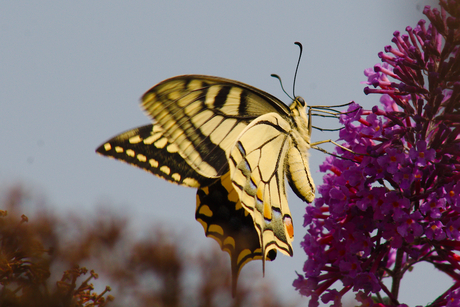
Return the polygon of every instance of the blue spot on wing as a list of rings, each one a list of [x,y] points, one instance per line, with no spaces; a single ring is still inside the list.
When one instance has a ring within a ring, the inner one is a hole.
[[[241,143],[241,142],[238,141],[236,145],[242,156],[246,156],[246,152],[244,148]]]
[[[256,190],[257,188],[257,186],[252,177],[251,177],[249,181],[249,182],[251,189]]]

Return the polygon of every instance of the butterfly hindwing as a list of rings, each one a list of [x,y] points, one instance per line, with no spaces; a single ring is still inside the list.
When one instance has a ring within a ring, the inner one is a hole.
[[[239,82],[222,78],[198,75],[185,75],[168,79],[158,84],[144,94],[142,98],[142,106],[149,116],[164,128],[164,132],[170,141],[178,146],[178,151],[191,167],[204,177],[217,178],[228,172],[227,155],[239,134],[252,120],[265,113],[276,112],[284,117],[289,117],[289,110],[283,103],[273,96],[246,84]]]
[[[291,129],[289,123],[276,113],[268,113],[257,118],[243,131],[230,153],[229,161],[231,177],[234,188],[238,192],[241,203],[252,216],[259,236],[260,243],[266,254],[271,246],[276,247],[286,254],[292,256],[292,249],[293,231],[292,220],[288,206],[285,185],[285,161],[291,145],[291,139],[289,133]]]
[[[164,135],[163,130],[159,125],[151,124],[127,131],[116,136],[106,142],[97,148],[96,152],[102,155],[114,158],[145,170],[159,177],[171,182],[190,187],[198,187],[202,185],[207,185],[215,180],[202,176],[193,170],[177,152],[177,146],[173,145]]]
[[[237,279],[242,267],[250,261],[262,259],[262,250],[252,217],[241,205],[237,194],[232,185],[229,172],[217,179],[203,177],[194,171],[177,152],[175,148],[163,134],[163,129],[158,125],[151,124],[124,132],[112,138],[97,148],[96,152],[102,155],[113,158],[140,168],[171,182],[192,187],[198,187],[197,198],[196,220],[201,224],[205,231],[205,235],[216,240],[224,251],[228,252],[231,258],[232,276],[232,289],[235,294]],[[272,249],[267,256],[267,260],[274,260],[276,256],[276,250]]]
[[[205,231],[206,236],[213,238],[219,243],[221,249],[229,253],[231,259],[232,277],[232,289],[235,294],[237,278],[243,266],[251,260],[258,260],[263,258],[262,250],[257,232],[251,215],[242,207],[237,193],[234,189],[228,172],[212,184],[206,187],[199,188],[197,194],[196,220],[201,223]],[[274,260],[276,256],[276,249],[273,247],[267,255],[267,260]]]

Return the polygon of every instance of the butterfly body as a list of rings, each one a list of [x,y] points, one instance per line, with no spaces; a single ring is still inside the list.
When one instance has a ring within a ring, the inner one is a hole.
[[[184,75],[165,80],[154,86],[142,96],[142,107],[154,124],[127,131],[111,139],[97,149],[98,153],[118,159],[144,169],[164,179],[182,185],[198,188],[196,218],[204,227],[206,234],[214,238],[231,256],[234,282],[243,265],[252,259],[273,260],[276,249],[292,257],[293,224],[287,201],[285,182],[285,176],[296,194],[303,200],[309,202],[313,201],[315,189],[309,170],[308,155],[310,144],[311,124],[305,101],[300,97],[295,98],[289,108],[275,97],[256,88],[240,82],[217,77],[198,75]],[[235,228],[238,223],[245,226]]]
[[[302,97],[297,97],[290,106],[291,112],[291,117],[293,123],[291,133],[292,143],[288,153],[287,162],[288,168],[286,174],[291,187],[298,197],[307,202],[311,203],[314,199],[315,187],[310,172],[308,161],[308,156],[310,148],[312,125],[309,117],[307,117],[307,106]]]

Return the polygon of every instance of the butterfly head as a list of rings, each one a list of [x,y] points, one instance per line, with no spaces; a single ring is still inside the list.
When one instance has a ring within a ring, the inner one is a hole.
[[[302,113],[306,113],[307,104],[303,98],[299,96],[296,96],[289,107],[292,115],[298,115],[295,113],[299,112]]]
[[[305,101],[302,97],[298,96],[297,96],[294,101],[298,103],[300,105],[304,107],[306,106],[306,102]]]

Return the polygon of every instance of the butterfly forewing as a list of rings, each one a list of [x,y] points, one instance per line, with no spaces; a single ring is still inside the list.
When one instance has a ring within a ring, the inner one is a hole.
[[[151,124],[133,129],[120,134],[109,140],[97,148],[96,152],[102,155],[110,157],[130,164],[145,170],[159,177],[171,182],[190,187],[197,187],[212,183],[214,180],[200,175],[186,163],[184,159],[177,153],[177,146],[173,144],[164,136],[163,129],[158,125]]]
[[[205,177],[216,178],[221,176],[228,171],[227,159],[228,153],[238,135],[252,120],[265,113],[276,112],[284,116],[288,116],[289,109],[275,97],[248,85],[231,80],[215,77],[195,75],[187,75],[168,79],[158,84],[143,95],[142,100],[142,106],[148,114],[161,126],[170,141],[178,146],[178,152],[192,168]]]

